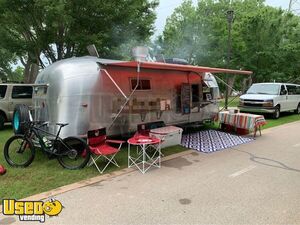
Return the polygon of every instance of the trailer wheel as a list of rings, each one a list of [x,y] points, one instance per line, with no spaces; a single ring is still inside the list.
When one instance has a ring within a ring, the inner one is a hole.
[[[280,116],[280,106],[277,106],[276,105],[275,110],[273,114],[273,119],[278,119]]]
[[[28,124],[27,124],[23,122],[28,122],[30,121],[29,112],[30,114],[29,108],[27,105],[23,104],[18,104],[20,105],[16,105],[14,110],[12,122],[13,128],[15,134],[24,134],[28,128]]]

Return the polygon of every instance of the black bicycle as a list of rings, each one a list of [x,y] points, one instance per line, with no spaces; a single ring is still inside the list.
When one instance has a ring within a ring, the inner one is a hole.
[[[35,156],[35,149],[36,147],[40,148],[49,155],[53,155],[57,157],[58,161],[64,168],[71,169],[79,169],[84,167],[88,162],[90,158],[90,152],[88,147],[85,141],[80,138],[74,137],[68,137],[62,140],[59,136],[62,128],[69,124],[60,123],[56,123],[59,129],[56,135],[50,133],[41,128],[49,124],[46,122],[42,123],[37,121],[32,121],[30,122],[25,122],[27,127],[26,132],[22,135],[15,135],[8,139],[5,145],[4,150],[4,155],[6,160],[9,165],[16,167],[26,167],[30,165],[33,161]]]

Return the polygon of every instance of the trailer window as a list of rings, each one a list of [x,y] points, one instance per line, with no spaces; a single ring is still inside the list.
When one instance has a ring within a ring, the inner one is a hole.
[[[47,94],[47,90],[49,88],[46,86],[42,86],[38,87],[35,87],[34,90],[34,94],[38,96],[46,95]]]
[[[136,87],[137,83],[138,82],[138,86],[137,86],[136,90],[149,90],[151,89],[150,80],[151,79],[139,79],[139,82],[136,80],[138,79],[132,78],[131,81],[131,88],[132,90],[136,88],[134,87]]]
[[[5,85],[1,85],[0,88],[0,99],[5,97],[6,91],[7,90],[7,86]]]
[[[22,99],[20,98],[27,99],[32,98],[32,94],[33,90],[32,86],[14,86],[12,90],[12,98],[15,99]]]

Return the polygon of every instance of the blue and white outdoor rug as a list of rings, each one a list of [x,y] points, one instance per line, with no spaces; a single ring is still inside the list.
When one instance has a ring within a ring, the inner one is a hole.
[[[255,139],[252,138],[239,136],[219,131],[213,130],[207,130],[205,131],[200,131],[195,133],[185,134],[182,136],[182,140],[181,143],[184,147],[192,149],[206,153],[209,153],[221,150],[242,144],[247,143]]]

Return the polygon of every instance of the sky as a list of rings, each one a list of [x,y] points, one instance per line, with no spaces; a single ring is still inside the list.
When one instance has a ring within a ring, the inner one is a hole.
[[[156,10],[157,14],[157,18],[155,23],[156,31],[154,36],[157,36],[162,33],[162,32],[164,28],[167,17],[171,15],[175,8],[179,6],[183,1],[184,0],[160,0],[160,3]],[[289,4],[289,0],[266,0],[266,4],[276,7],[280,7],[284,9],[288,9]],[[194,3],[198,2],[196,1],[198,0],[193,0]]]
[[[167,17],[171,15],[175,8],[179,6],[183,1],[184,0],[160,0],[159,6],[156,8],[157,18],[155,24],[155,33],[152,37],[152,39],[155,39],[155,37],[162,33],[163,30],[166,22]],[[266,0],[266,4],[276,7],[280,7],[284,9],[287,9],[289,4],[289,0]],[[18,64],[12,65],[14,69],[18,66],[22,66],[20,62],[16,63]],[[299,3],[297,3],[297,7],[300,9],[300,0],[297,0]],[[196,1],[198,0],[193,0],[194,3],[198,2]]]

